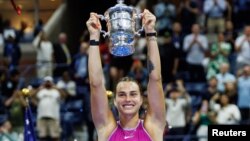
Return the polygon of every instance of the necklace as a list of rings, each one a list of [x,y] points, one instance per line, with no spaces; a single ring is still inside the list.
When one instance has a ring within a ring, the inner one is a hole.
[[[124,140],[134,138],[136,135],[135,134],[140,123],[140,122],[139,120],[136,126],[137,127],[131,128],[123,128],[121,125],[120,121],[118,121],[118,123],[120,127],[122,130],[123,135],[124,137],[122,138],[126,139]]]
[[[136,129],[132,129],[134,130],[123,130],[124,135],[124,139],[129,139],[134,137],[135,135]]]

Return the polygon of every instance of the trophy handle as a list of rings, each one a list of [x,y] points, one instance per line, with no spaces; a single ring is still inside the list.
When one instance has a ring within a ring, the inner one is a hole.
[[[100,28],[100,32],[103,33],[103,37],[105,38],[105,37],[110,35],[110,33],[105,31],[101,29]],[[106,22],[107,19],[104,15],[98,14],[99,18],[103,21],[105,20]]]
[[[141,33],[144,29],[144,25],[142,25],[142,27],[134,33],[136,34],[134,35],[141,36]],[[135,17],[137,19],[141,19],[142,17],[142,13],[138,14],[136,14]]]

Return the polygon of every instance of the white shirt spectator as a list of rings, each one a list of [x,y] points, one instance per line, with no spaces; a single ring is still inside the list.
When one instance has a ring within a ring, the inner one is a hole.
[[[238,37],[237,36],[235,43],[236,46],[240,46],[241,49],[240,50],[238,53],[237,58],[237,62],[240,63],[246,64],[250,64],[250,42],[244,39],[248,38],[245,36],[247,35],[242,35]]]
[[[224,92],[225,89],[224,84],[227,82],[236,82],[236,78],[233,74],[229,73],[221,74],[223,73],[218,73],[216,76],[216,77],[218,81],[217,85],[217,89],[221,92]]]
[[[40,46],[41,47],[37,47],[37,61],[52,61],[53,47],[52,43],[49,41],[41,41]]]
[[[166,99],[166,101],[165,101],[167,105],[166,119],[169,125],[173,127],[184,127],[186,126],[186,122],[185,109],[186,109],[188,105],[188,101],[185,99],[179,98],[175,101],[171,99]]]
[[[38,109],[37,114],[38,112],[37,118],[44,118],[42,117],[57,119],[59,120],[60,118],[60,92],[58,90],[54,89],[42,89],[37,93],[38,103]]]
[[[225,16],[223,15],[225,10],[226,10],[226,4],[225,0],[216,0],[217,5],[216,3],[215,5],[215,0],[206,0],[204,3],[204,11],[207,15],[208,14],[209,17],[218,18]]]
[[[208,42],[206,37],[203,35],[197,35],[197,41],[201,43],[202,47],[197,43],[195,43],[190,47],[190,46],[193,41],[195,37],[195,35],[194,34],[191,34],[187,35],[184,39],[184,45],[183,43],[184,48],[183,48],[187,53],[187,62],[191,64],[197,65],[201,65],[203,60],[204,60],[205,57],[204,50],[207,50],[208,46]],[[191,48],[190,50],[189,51],[189,47]]]
[[[76,94],[76,83],[73,81],[66,82],[62,80],[59,80],[57,83],[57,87],[64,90],[71,96],[75,96]]]
[[[211,105],[213,110],[217,112],[217,115],[216,120],[218,124],[239,124],[239,123],[241,119],[241,114],[239,108],[234,104],[228,104],[227,106],[223,107],[220,106],[220,104],[215,104],[214,101],[209,101],[212,103],[210,103]]]

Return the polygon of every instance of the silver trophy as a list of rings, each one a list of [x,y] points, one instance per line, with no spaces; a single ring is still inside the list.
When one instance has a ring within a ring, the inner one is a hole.
[[[109,8],[104,14],[105,15],[99,15],[101,19],[101,20],[105,20],[107,23],[107,32],[101,29],[102,34],[103,33],[104,37],[109,37],[109,42],[110,40],[111,46],[110,45],[109,48],[110,53],[116,56],[127,56],[133,54],[135,50],[134,47],[134,42],[135,36],[140,36],[140,32],[144,29],[143,28],[142,26],[137,32],[136,29],[136,23],[137,19],[141,19],[141,14],[137,14],[136,9],[130,6],[128,6],[124,4],[124,0],[117,0],[117,4],[113,7]]]

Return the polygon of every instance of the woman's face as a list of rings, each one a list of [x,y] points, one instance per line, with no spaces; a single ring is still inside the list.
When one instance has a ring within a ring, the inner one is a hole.
[[[138,112],[141,106],[143,101],[141,96],[138,84],[134,83],[136,82],[129,81],[125,81],[127,82],[119,82],[116,88],[116,96],[114,100],[114,103],[118,110],[121,116],[122,115],[133,115],[138,114]]]
[[[224,94],[225,95],[221,95],[220,100],[220,102],[223,106],[228,104],[229,102],[229,97],[228,96]]]

